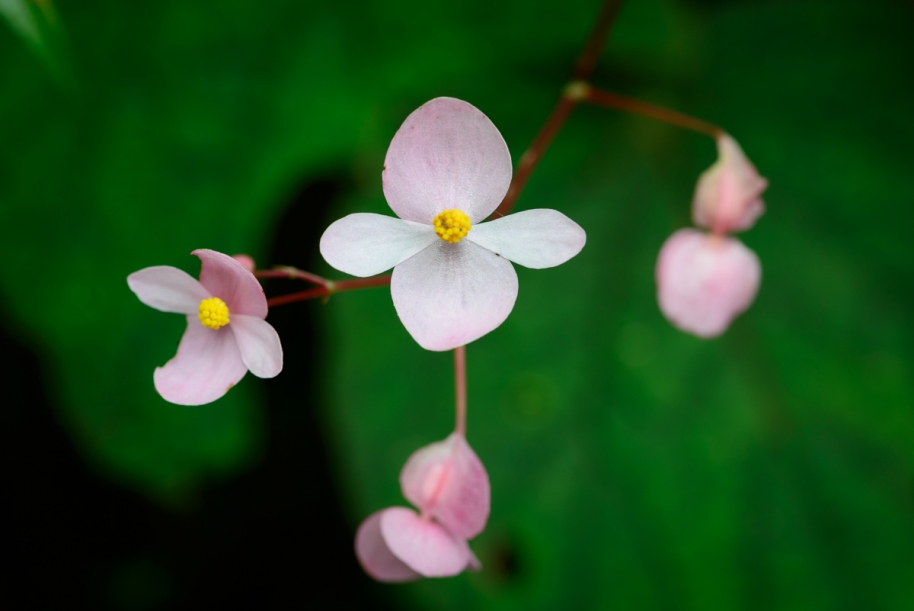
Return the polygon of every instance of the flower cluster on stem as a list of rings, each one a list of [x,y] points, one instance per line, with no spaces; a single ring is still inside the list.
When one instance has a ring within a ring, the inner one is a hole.
[[[719,127],[688,115],[595,87],[589,80],[623,0],[607,0],[558,102],[513,170],[507,144],[490,119],[470,103],[450,97],[435,97],[410,114],[392,138],[384,163],[382,189],[394,216],[355,213],[331,223],[320,239],[320,252],[331,267],[358,278],[332,280],[290,266],[258,271],[251,256],[194,250],[202,262],[199,280],[175,268],[162,266],[143,269],[128,276],[128,285],[143,303],[162,311],[185,314],[188,324],[174,357],[153,373],[155,389],[169,402],[193,406],[219,399],[250,370],[257,377],[271,378],[282,370],[282,348],[277,333],[266,320],[267,308],[364,288],[389,286],[395,311],[407,331],[422,348],[435,351],[454,350],[455,429],[447,438],[419,449],[406,461],[399,478],[403,496],[416,508],[392,507],[377,511],[363,521],[355,536],[355,552],[365,572],[379,581],[400,582],[425,577],[445,577],[482,566],[467,543],[484,530],[490,511],[490,484],[484,466],[467,441],[467,390],[466,345],[499,327],[511,312],[518,296],[518,277],[513,264],[538,269],[561,265],[577,255],[586,244],[585,230],[556,209],[533,209],[510,214],[537,165],[578,104],[585,103],[637,114],[714,137],[720,158],[697,181],[691,215],[697,228],[679,229],[663,244],[655,269],[660,310],[674,326],[701,337],[717,336],[754,300],[762,274],[758,257],[730,234],[750,229],[765,209],[761,197],[767,185],[735,140]],[[307,289],[266,299],[258,279],[296,279],[312,285]]]

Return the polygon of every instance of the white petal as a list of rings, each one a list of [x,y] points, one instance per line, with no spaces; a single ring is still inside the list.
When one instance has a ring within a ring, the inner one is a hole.
[[[452,98],[442,97],[431,100],[409,115],[392,140],[385,159],[385,169],[382,174],[384,194],[393,211],[402,219],[431,224],[435,215],[444,210],[456,208],[466,212],[473,223],[481,221],[494,211],[506,194],[511,181],[512,165],[507,145],[498,130],[484,114],[469,103]]]
[[[472,227],[466,238],[471,241],[525,267],[539,269],[557,266],[565,262],[580,252],[586,241],[586,234],[579,225],[560,212],[549,209],[536,209],[517,213]]]
[[[264,320],[253,316],[241,315],[231,315],[229,327],[234,334],[242,360],[247,368],[256,376],[262,378],[272,378],[279,374],[283,365],[283,353],[279,337],[274,328]]]
[[[398,265],[394,270],[391,282],[391,293],[396,310],[405,327],[416,341],[425,349],[438,351],[449,350],[477,339],[499,326],[512,310],[518,291],[517,277],[511,262],[467,240],[452,245],[437,239],[436,243]]]
[[[127,279],[129,287],[143,303],[160,311],[187,314],[197,314],[201,300],[212,297],[210,293],[194,278],[182,270],[168,266],[156,266],[140,270],[129,275]]]
[[[320,246],[321,254],[330,265],[339,270],[360,277],[372,276],[387,270],[427,247],[438,239],[431,224],[422,224],[377,214],[359,213],[349,215],[331,224],[321,237]]]

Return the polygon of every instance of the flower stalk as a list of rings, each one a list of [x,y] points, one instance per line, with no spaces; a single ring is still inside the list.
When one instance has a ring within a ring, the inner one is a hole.
[[[611,30],[614,25],[619,12],[625,0],[606,0],[601,7],[600,13],[588,39],[584,46],[575,66],[574,78],[578,80],[586,80],[590,78],[596,66],[600,54],[605,46]]]
[[[647,117],[689,130],[704,134],[716,139],[725,133],[723,129],[709,122],[672,110],[612,92],[590,87],[582,100],[593,105],[619,110]]]
[[[390,285],[391,275],[375,276],[377,277],[346,280],[336,280],[322,279],[322,284],[317,287],[285,295],[275,297],[267,299],[267,306],[272,307],[322,297],[328,297],[335,293]],[[256,272],[257,277],[268,277],[303,278],[299,275],[291,276],[287,274],[281,275],[259,276],[260,272]],[[308,274],[309,276],[318,277]],[[306,274],[308,272],[300,272]]]
[[[253,272],[256,278],[279,278],[298,279],[306,281],[319,286],[326,286],[329,281],[326,279],[311,273],[288,266],[279,266],[269,270],[258,270]]]
[[[466,346],[460,346],[454,349],[455,392],[456,400],[456,413],[455,432],[465,436],[466,430],[467,393],[466,384]]]
[[[521,157],[507,193],[493,214],[493,218],[497,218],[507,215],[515,204],[527,182],[548,148],[571,114],[579,101],[563,92],[551,113],[531,144],[524,152]]]

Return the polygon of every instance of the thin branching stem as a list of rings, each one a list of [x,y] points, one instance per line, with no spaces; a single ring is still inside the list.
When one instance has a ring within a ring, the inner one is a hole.
[[[602,4],[599,16],[589,37],[584,46],[575,66],[574,79],[585,81],[589,80],[595,69],[600,55],[605,47],[608,37],[615,22],[624,0],[607,0]]]
[[[651,118],[686,129],[707,135],[715,139],[725,133],[723,129],[709,122],[669,109],[615,93],[595,88],[591,86],[587,91],[583,101],[595,105],[619,110]]]
[[[258,278],[279,278],[298,279],[306,281],[319,286],[326,286],[328,280],[311,273],[293,267],[281,266],[270,270],[257,270],[252,273]]]
[[[573,80],[565,87],[552,111],[530,145],[521,156],[507,193],[493,214],[494,218],[502,217],[511,211],[530,177],[550,145],[588,89],[587,79],[591,76],[624,0],[606,0],[603,4],[596,23],[578,58],[573,73]]]
[[[366,288],[385,286],[390,284],[391,275],[385,275],[369,278],[346,280],[324,280],[325,284],[314,288],[268,299],[267,303],[270,308],[280,305],[322,297],[328,297],[333,294]]]

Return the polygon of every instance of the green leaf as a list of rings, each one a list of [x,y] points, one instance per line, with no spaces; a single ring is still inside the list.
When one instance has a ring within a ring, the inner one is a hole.
[[[24,39],[29,43],[39,48],[44,46],[44,42],[33,14],[30,8],[30,3],[26,0],[0,0],[0,13],[14,30]]]

